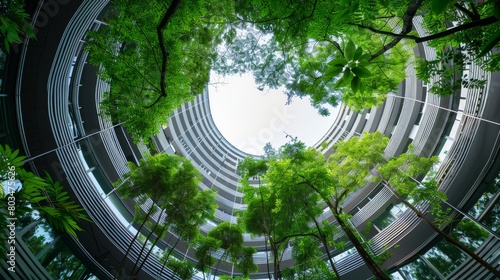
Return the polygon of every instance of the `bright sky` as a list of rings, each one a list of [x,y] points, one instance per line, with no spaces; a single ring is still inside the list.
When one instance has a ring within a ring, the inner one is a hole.
[[[286,137],[285,132],[303,142],[308,146],[314,146],[328,130],[335,119],[337,110],[329,106],[330,116],[326,117],[320,116],[315,108],[311,106],[308,99],[294,98],[291,105],[285,105],[287,99],[281,90],[259,91],[251,74],[241,76],[237,75],[229,77],[219,78],[212,73],[209,89],[210,106],[213,119],[217,127],[224,137],[234,146],[245,152],[256,155],[263,155],[263,146],[270,141],[274,148],[278,148],[291,139]]]

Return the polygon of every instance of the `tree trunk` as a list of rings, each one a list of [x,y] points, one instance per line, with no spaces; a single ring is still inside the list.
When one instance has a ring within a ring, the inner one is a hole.
[[[310,211],[307,211],[308,215],[311,217],[314,222],[320,238],[319,238],[325,248],[329,261],[333,271],[337,278],[338,279],[340,279],[340,276],[333,262],[332,256],[331,256],[326,239],[326,237],[323,232],[322,232],[318,222],[315,217],[314,217]],[[308,207],[308,205],[305,206]]]
[[[269,260],[268,252],[267,243],[267,236],[265,236],[265,245],[266,259],[267,271],[269,279],[271,279],[270,271]]]
[[[273,271],[274,279],[281,279],[279,271],[279,263],[278,252],[273,252],[273,259],[274,257],[273,263],[274,273]]]
[[[368,268],[369,268],[377,279],[389,280],[390,278],[381,268],[375,261],[373,258],[365,248],[361,242],[353,232],[353,229],[347,224],[344,221],[340,216],[340,212],[334,211],[336,209],[331,209],[333,213],[335,218],[353,245],[356,249],[358,253],[363,259]]]
[[[213,278],[213,280],[215,280],[217,272],[218,272],[219,265],[221,261],[224,257],[228,257],[226,255],[227,249],[226,252],[225,250],[219,259],[217,263]]]
[[[163,233],[164,233],[168,226],[168,224],[167,224],[165,225],[164,225],[154,242],[153,242],[151,247],[148,251],[140,265],[135,273],[136,274],[138,274],[142,268],[144,264],[154,248],[157,243],[162,237]],[[147,240],[146,241],[147,243]],[[138,260],[139,262],[139,259]],[[137,266],[137,263],[136,264]]]
[[[120,264],[117,269],[117,271],[115,277],[116,278],[118,277],[126,261],[128,255],[133,245],[133,244],[139,235],[141,230],[144,226],[146,222],[149,218],[155,207],[155,206],[154,202],[151,207],[148,211],[144,220],[141,224],[129,245],[128,246],[123,258]]]
[[[164,269],[173,250],[177,245],[180,239],[180,236],[179,236],[176,241],[174,245],[169,249],[168,253],[165,258],[165,260],[162,265],[159,275],[161,278],[161,275]],[[167,243],[169,242],[168,240]]]
[[[391,186],[387,180],[383,179],[381,180],[388,189],[392,192],[395,197],[409,208],[420,218],[435,231],[448,242],[454,245],[467,254],[491,272],[498,278],[500,278],[500,272],[497,270],[490,264],[480,257],[474,252],[465,246],[461,243],[454,239],[438,227],[431,221],[420,211],[411,204],[405,199],[398,194]]]
[[[381,268],[375,261],[354,233],[352,228],[342,220],[341,216],[340,218],[341,210],[337,212],[337,209],[327,197],[323,195],[315,185],[310,182],[306,180],[307,185],[313,189],[323,200],[327,205],[337,221],[355,248],[357,249],[358,253],[363,259],[368,268],[369,268],[377,279],[389,280],[390,278]]]
[[[338,279],[340,279],[340,276],[336,268],[329,250],[328,245],[326,241],[326,237],[321,233],[321,241],[324,247],[331,266],[332,268],[332,270],[337,278]]]
[[[147,245],[147,241],[148,242],[150,237],[154,234],[154,232],[160,223],[160,221],[161,217],[165,210],[163,208],[158,217],[158,221],[155,224],[155,225],[146,238],[145,242],[142,247],[140,251],[136,261],[133,268],[132,269],[132,274],[134,274],[135,269],[137,266],[137,265],[141,259],[142,254]],[[155,241],[151,248],[151,250],[154,246],[159,237],[155,240]]]

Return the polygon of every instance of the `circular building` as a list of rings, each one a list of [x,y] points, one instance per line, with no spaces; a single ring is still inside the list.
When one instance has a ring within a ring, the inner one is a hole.
[[[88,0],[78,1],[53,0],[49,1],[28,1],[26,10],[32,16],[37,38],[15,46],[9,54],[1,52],[2,70],[0,100],[2,110],[1,143],[9,145],[27,156],[25,167],[37,175],[47,171],[84,208],[91,221],[82,223],[83,230],[75,237],[58,233],[39,218],[16,226],[16,241],[15,274],[6,261],[2,263],[1,279],[127,279],[141,255],[142,243],[133,237],[139,229],[146,236],[150,230],[138,227],[133,218],[136,200],[119,198],[112,184],[123,179],[128,170],[127,162],[138,162],[149,149],[143,145],[135,145],[120,123],[115,123],[101,115],[98,104],[110,86],[98,77],[99,68],[87,63],[88,54],[83,48],[88,30],[96,30],[104,23],[99,20],[109,4],[107,0]],[[459,221],[464,217],[480,224],[487,235],[473,241],[476,253],[500,270],[499,223],[496,218],[500,207],[499,171],[500,117],[497,106],[500,102],[500,74],[486,72],[474,63],[468,65],[468,76],[487,80],[483,88],[466,89],[444,98],[428,93],[428,85],[417,79],[411,62],[407,69],[407,79],[378,107],[356,113],[341,105],[332,126],[314,147],[329,155],[336,143],[364,133],[378,131],[391,138],[385,152],[388,157],[406,152],[412,143],[415,154],[426,157],[438,156],[440,160],[435,172],[435,177],[448,198],[447,204],[454,209],[450,215]],[[388,251],[393,255],[382,265],[397,279],[419,279],[418,273],[425,273],[429,279],[495,279],[492,275],[464,254],[447,249],[435,232],[403,204],[381,183],[369,183],[346,200],[342,208],[352,216],[351,223],[361,233],[371,224],[365,235],[375,256]],[[152,137],[156,151],[180,155],[190,160],[204,177],[198,188],[216,190],[218,207],[214,218],[199,229],[205,234],[223,221],[237,223],[237,212],[246,209],[236,169],[239,162],[250,155],[239,150],[224,138],[211,116],[208,90],[182,106],[170,117],[168,124]],[[172,270],[163,266],[157,253],[175,246],[173,254],[177,259],[197,262],[194,253],[196,249],[188,246],[170,233],[157,244],[137,275],[137,279],[178,279]],[[330,251],[341,279],[368,279],[373,275],[348,241],[344,248]],[[244,235],[244,244],[258,249],[253,258],[259,269],[251,278],[267,280],[269,255],[264,237]],[[221,262],[216,274],[236,276],[242,274],[230,263]],[[433,59],[436,55],[433,49],[420,43],[413,51],[417,56]],[[281,267],[294,266],[290,246],[282,259]],[[331,213],[326,209],[320,219],[336,224]],[[424,36],[420,17],[414,21],[415,30]],[[115,275],[126,253],[124,269],[120,275]],[[152,202],[147,200],[139,206],[146,210]],[[422,204],[417,206],[424,212],[429,205]],[[223,251],[217,251],[212,256],[220,258]],[[336,240],[347,240],[341,233]],[[152,220],[159,220],[158,215],[153,215]]]

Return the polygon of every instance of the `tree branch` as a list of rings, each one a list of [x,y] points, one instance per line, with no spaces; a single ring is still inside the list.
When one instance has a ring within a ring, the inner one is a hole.
[[[360,28],[369,30],[374,33],[386,35],[391,36],[396,38],[411,39],[415,40],[419,38],[419,37],[413,35],[401,34],[381,30],[374,28],[370,26],[366,26],[361,24],[353,23],[347,23],[356,26]]]
[[[420,7],[424,1],[425,0],[416,0],[415,2],[410,4],[408,8],[402,18],[403,20],[403,25],[402,29],[400,33],[402,35],[407,35],[412,30],[413,26],[413,19],[417,11]],[[399,43],[403,38],[396,38],[388,44],[383,46],[381,50],[371,56],[369,60],[370,61],[374,60],[374,59],[383,54],[390,49]]]
[[[344,53],[339,43],[330,39],[330,38],[325,37],[324,40],[334,45],[336,49],[340,52],[343,57],[345,57]]]
[[[456,8],[465,14],[473,21],[475,21],[480,20],[480,16],[477,14],[475,14],[463,6],[457,3],[455,3],[454,6]]]
[[[461,31],[469,29],[476,27],[488,25],[495,23],[499,21],[499,19],[494,16],[491,16],[480,20],[467,23],[441,32],[424,37],[415,40],[416,43],[426,42],[427,41],[435,39],[444,37],[455,33]]]
[[[157,35],[159,43],[161,53],[162,57],[161,69],[160,80],[160,89],[161,93],[155,102],[149,105],[144,108],[149,108],[155,105],[159,101],[161,97],[167,97],[165,80],[166,72],[166,67],[167,61],[169,54],[166,49],[164,40],[163,31],[168,23],[171,19],[180,5],[181,0],[173,0],[164,15],[157,27]]]

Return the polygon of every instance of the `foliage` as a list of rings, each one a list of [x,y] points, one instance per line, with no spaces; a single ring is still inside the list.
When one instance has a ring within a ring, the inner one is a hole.
[[[324,223],[320,226],[315,218],[324,211],[318,207],[320,200],[329,207],[338,224],[377,277],[387,278],[376,262],[383,262],[391,256],[390,252],[377,256],[373,255],[369,247],[357,232],[349,223],[349,216],[343,212],[342,204],[349,195],[363,187],[371,180],[379,180],[370,173],[375,169],[397,186],[397,191],[406,196],[411,196],[417,201],[428,201],[434,214],[440,212],[441,200],[446,198],[431,180],[424,185],[417,184],[412,178],[427,173],[438,158],[422,158],[414,154],[411,146],[406,154],[387,159],[384,152],[389,139],[379,132],[366,133],[361,137],[353,137],[346,141],[337,143],[328,159],[324,158],[323,154],[313,148],[306,148],[304,144],[296,141],[286,144],[277,151],[267,153],[275,157],[254,160],[248,159],[241,162],[239,171],[247,170],[247,173],[242,172],[244,199],[249,208],[243,214],[242,218],[247,230],[256,234],[266,234],[266,227],[282,234],[295,227],[285,223],[292,218],[299,228],[316,223],[317,231],[296,231],[292,241],[299,245],[294,250],[294,257],[306,264],[306,260],[314,260],[312,251],[301,251],[299,247],[322,239],[309,239],[313,236],[323,234],[328,237],[328,244],[341,247],[340,241],[330,239],[335,234],[329,223]],[[264,183],[256,187],[251,186],[247,179],[259,175]],[[281,223],[286,224],[283,228],[269,226]],[[268,235],[269,239],[273,239],[273,235]],[[302,234],[300,239],[298,233]]]
[[[329,269],[326,262],[320,256],[322,255],[321,246],[321,242],[317,239],[310,236],[305,236],[293,240],[291,244],[293,248],[292,252],[292,256],[295,260],[297,264],[293,268],[293,270],[287,272],[288,276],[285,276],[284,279],[337,279],[335,275]]]
[[[192,279],[195,273],[194,267],[192,263],[187,260],[181,261],[173,257],[170,257],[168,261],[168,267],[178,276],[182,279],[184,280],[188,280]]]
[[[468,74],[464,74],[466,64],[470,64],[470,58],[461,52],[453,49],[447,49],[447,50],[435,52],[438,58],[434,60],[428,60],[420,59],[417,64],[416,69],[416,76],[427,83],[432,84],[428,92],[441,96],[446,96],[451,95],[458,91],[463,87],[468,88],[481,88],[485,86],[486,82],[485,80],[467,77]]]
[[[115,185],[121,184],[118,192],[125,198],[137,198],[139,203],[143,203],[149,197],[153,203],[149,208],[144,216],[139,206],[136,206],[136,214],[135,221],[140,223],[138,234],[143,226],[148,225],[151,229],[145,240],[149,240],[154,234],[156,237],[141,264],[139,261],[147,243],[142,247],[136,265],[139,265],[138,272],[159,239],[163,238],[168,230],[177,235],[185,241],[192,241],[197,236],[199,227],[208,219],[213,217],[217,204],[215,202],[215,192],[211,190],[199,190],[198,185],[202,178],[198,170],[192,165],[190,161],[178,155],[170,155],[163,153],[152,156],[148,155],[139,161],[139,167],[129,161],[130,171],[123,176],[127,179],[123,182],[116,182]],[[137,233],[126,252],[123,260],[118,269],[118,275],[123,267],[125,259],[138,235]],[[149,217],[157,211],[161,211],[156,222],[150,224]]]
[[[63,190],[63,186],[58,182],[53,180],[47,172],[45,179],[47,186],[43,189],[40,188],[29,193],[27,188],[24,194],[34,207],[34,209],[38,210],[43,218],[44,217],[51,226],[60,231],[65,232],[76,237],[76,231],[83,231],[78,224],[81,220],[90,221],[90,220],[84,213],[84,209],[73,201],[70,198],[67,192]]]
[[[498,33],[500,14],[500,2],[495,0],[479,3],[468,1],[432,1],[432,9],[434,10],[434,4],[440,2],[442,6],[437,12],[433,12],[425,13],[423,17],[424,21],[424,26],[430,34],[438,34],[446,32],[449,28],[448,22],[454,22],[459,27],[469,24],[470,28],[454,32],[445,36],[433,38],[434,39],[428,43],[438,51],[451,47],[464,52],[470,60],[474,61],[488,71],[498,71],[500,68],[500,54],[496,53],[489,53],[493,48],[498,45]],[[431,9],[430,2],[425,2],[421,7]],[[486,24],[479,24],[484,21]],[[447,2],[451,3],[446,6]]]
[[[8,145],[0,146],[0,171],[2,182],[7,182],[8,192],[2,196],[2,204],[7,205],[13,198],[16,203],[16,215],[21,216],[28,215],[34,210],[38,211],[41,216],[55,229],[76,237],[76,232],[82,230],[79,224],[82,220],[90,221],[82,207],[73,201],[60,183],[53,180],[48,172],[45,172],[45,179],[23,169],[25,156],[19,156],[19,150],[12,150]],[[17,178],[22,184],[21,188],[14,190],[12,183]],[[3,219],[8,214],[2,212]]]
[[[319,1],[294,3],[288,1],[276,0],[274,1],[262,1],[240,2],[236,4],[237,17],[244,22],[238,27],[246,31],[237,33],[231,44],[223,49],[224,56],[220,57],[214,67],[215,71],[225,74],[232,74],[252,71],[259,89],[284,87],[290,103],[294,97],[309,97],[313,106],[323,115],[330,114],[322,105],[327,104],[335,106],[341,101],[358,111],[363,108],[379,105],[384,99],[387,93],[396,89],[398,84],[405,78],[405,65],[408,55],[406,49],[400,47],[382,57],[376,53],[384,44],[384,38],[361,29],[339,24],[338,17],[332,17],[332,12],[339,8],[348,13],[353,7],[345,7],[345,3]],[[376,77],[370,73],[384,73]],[[342,21],[349,21],[347,16]]]
[[[218,262],[216,270],[214,273],[216,275],[218,266],[221,260],[225,260],[228,256],[233,264],[234,263],[236,268],[240,269],[243,275],[243,277],[248,278],[250,272],[256,272],[258,267],[253,263],[253,255],[257,251],[252,247],[243,247],[243,232],[240,226],[226,221],[219,224],[214,228],[208,232],[207,237],[212,238],[219,241],[219,248],[223,249],[224,251]]]
[[[110,92],[106,93],[100,105],[103,114],[109,117],[115,122],[122,122],[127,131],[131,134],[136,142],[156,134],[160,126],[165,125],[172,111],[202,92],[208,82],[210,66],[216,56],[215,47],[223,41],[222,37],[225,29],[224,20],[221,15],[232,8],[229,1],[136,1],[113,0],[114,8],[105,18],[106,24],[97,31],[89,32],[86,48],[90,53],[90,62],[101,67],[100,76],[111,84]],[[160,25],[163,19],[168,19],[163,30]]]
[[[207,235],[220,241],[219,247],[224,250],[232,254],[238,252],[242,246],[243,242],[243,232],[239,226],[226,221],[219,224],[216,227],[209,231]]]
[[[220,245],[221,241],[215,238],[207,236],[199,235],[195,241],[195,255],[197,262],[195,266],[198,270],[202,272],[205,279],[205,273],[209,271],[211,266],[215,263],[215,259],[211,255],[216,252]]]
[[[30,38],[35,38],[35,31],[32,25],[27,21],[31,18],[24,10],[24,0],[18,0],[16,1],[3,1],[0,7],[0,39],[4,42],[2,47],[6,50],[6,54],[10,52],[10,46],[15,43],[18,44],[22,43],[23,36]]]
[[[254,263],[253,259],[253,255],[258,251],[253,247],[242,247],[233,257],[233,262],[235,263],[235,267],[241,271],[242,273],[243,278],[247,279],[252,272],[257,272],[258,270],[258,266]]]

